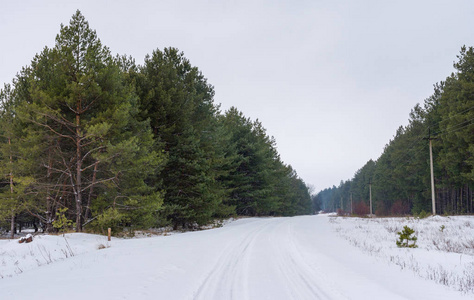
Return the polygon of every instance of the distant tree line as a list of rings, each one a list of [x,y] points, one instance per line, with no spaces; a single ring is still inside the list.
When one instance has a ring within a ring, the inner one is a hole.
[[[396,215],[428,213],[432,212],[429,153],[429,139],[432,139],[433,146],[436,210],[437,214],[474,214],[473,190],[474,186],[474,48],[463,46],[454,65],[456,71],[443,81],[434,85],[434,94],[424,101],[423,105],[417,104],[411,111],[408,126],[400,127],[393,138],[386,146],[382,154],[376,161],[370,160],[360,169],[355,174],[351,180],[341,182],[339,186],[325,189],[313,197],[313,202],[321,205],[325,210],[350,212],[352,199],[352,213],[369,214],[369,182],[372,188],[373,212],[378,215]]]
[[[307,187],[290,166],[283,163],[276,149],[274,139],[268,136],[261,123],[247,118],[234,107],[222,114],[214,100],[214,90],[199,70],[175,48],[156,50],[146,57],[143,65],[137,65],[132,57],[114,56],[102,43],[78,10],[67,26],[62,25],[53,48],[47,47],[19,72],[12,85],[5,85],[0,94],[0,227],[15,229],[15,223],[31,223],[53,232],[56,219],[65,217],[73,222],[75,231],[148,227],[167,225],[183,228],[198,227],[217,219],[234,215],[255,216],[288,216],[311,213],[311,199]]]

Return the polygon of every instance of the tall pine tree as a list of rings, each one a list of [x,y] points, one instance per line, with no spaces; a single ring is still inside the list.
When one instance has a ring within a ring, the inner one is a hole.
[[[83,224],[93,220],[95,216],[105,214],[125,222],[138,211],[149,214],[156,211],[162,202],[159,191],[147,185],[146,180],[153,174],[153,169],[159,167],[162,157],[152,149],[153,143],[151,131],[147,122],[137,120],[137,98],[132,87],[126,83],[118,63],[113,59],[108,48],[104,47],[81,13],[78,10],[71,20],[69,26],[61,26],[54,49],[45,48],[20,75],[17,86],[19,93],[19,117],[29,126],[26,141],[41,141],[42,148],[33,157],[43,169],[43,173],[36,174],[43,199],[47,199],[46,211],[51,215],[50,208],[63,206],[68,207],[73,212],[77,231],[82,231]]]
[[[175,228],[179,226],[187,227],[208,224],[218,212],[224,211],[222,203],[226,191],[216,180],[221,174],[219,155],[223,152],[217,148],[220,144],[217,140],[219,136],[216,124],[218,111],[214,103],[214,91],[197,67],[192,66],[188,59],[175,48],[167,48],[163,51],[155,50],[151,56],[146,56],[145,63],[136,79],[140,96],[140,105],[143,119],[149,119],[156,139],[164,146],[168,159],[161,176],[166,194],[164,201],[164,216],[170,220]]]

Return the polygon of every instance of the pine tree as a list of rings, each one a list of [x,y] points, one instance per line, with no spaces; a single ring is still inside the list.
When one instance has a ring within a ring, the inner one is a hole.
[[[35,174],[40,182],[42,198],[49,202],[46,206],[49,215],[53,215],[51,208],[69,205],[75,216],[76,231],[82,231],[83,225],[93,219],[92,214],[100,214],[108,210],[119,210],[128,215],[141,211],[156,211],[161,202],[159,191],[147,186],[146,181],[152,170],[160,165],[162,158],[159,154],[151,149],[153,142],[151,132],[146,121],[137,121],[137,100],[133,88],[127,85],[119,65],[111,56],[108,48],[104,47],[81,13],[78,10],[71,20],[69,26],[61,26],[54,49],[45,48],[20,75],[17,86],[20,98],[19,117],[29,126],[26,141],[37,141],[41,148],[33,157],[42,168],[43,174]],[[124,222],[130,219],[122,216]]]
[[[446,79],[443,85],[443,91],[439,100],[439,111],[444,118],[440,123],[440,127],[443,149],[440,154],[440,160],[443,166],[448,172],[451,182],[456,186],[461,186],[467,182],[474,182],[474,139],[473,130],[474,126],[472,122],[474,118],[474,100],[473,96],[474,90],[474,48],[463,46],[458,57],[459,61],[454,64],[457,72]]]
[[[222,204],[225,192],[222,186],[217,182],[217,178],[222,175],[220,156],[224,153],[217,148],[219,135],[217,129],[217,109],[213,101],[214,91],[212,86],[208,84],[201,72],[195,67],[176,48],[167,48],[163,51],[155,50],[152,55],[146,57],[144,66],[136,77],[140,98],[140,105],[143,119],[149,119],[157,142],[163,144],[168,159],[161,176],[165,193],[163,212],[176,229],[179,226],[188,227],[204,225],[210,222],[216,214],[222,213],[225,209]]]
[[[18,170],[18,159],[16,150],[17,144],[17,138],[15,130],[14,106],[13,93],[10,85],[5,85],[3,90],[0,91],[0,179],[0,219],[8,218],[10,222],[11,238],[14,238],[15,228],[15,217],[21,210],[21,205],[20,200],[24,186],[20,184],[23,181]]]
[[[311,201],[307,187],[297,176],[295,171],[289,166],[284,165],[276,150],[276,143],[274,139],[268,136],[262,124],[257,121],[253,122],[232,106],[221,119],[222,125],[228,133],[229,138],[228,147],[233,154],[230,172],[225,179],[224,183],[230,192],[227,204],[236,207],[237,214],[254,216],[271,215],[288,215],[305,214],[311,212]]]
[[[407,226],[404,226],[403,230],[400,232],[396,232],[399,236],[399,240],[396,241],[396,245],[399,247],[413,248],[417,248],[416,241],[417,241],[417,237],[415,236],[411,236],[413,235],[415,231],[411,228]]]

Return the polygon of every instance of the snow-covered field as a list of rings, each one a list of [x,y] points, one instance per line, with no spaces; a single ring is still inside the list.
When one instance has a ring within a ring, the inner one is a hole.
[[[333,217],[320,215],[289,218],[257,218],[241,219],[227,224],[222,228],[162,236],[127,239],[114,239],[110,242],[103,236],[84,234],[68,234],[64,236],[36,236],[33,242],[20,244],[16,241],[0,240],[0,299],[233,299],[469,299],[473,298],[474,251],[471,244],[474,238],[474,217],[429,218],[422,220],[401,218],[395,219],[369,219]],[[400,249],[395,246],[396,234],[406,224],[417,231],[419,249]]]
[[[422,219],[409,218],[330,218],[330,222],[337,233],[351,244],[377,260],[397,265],[400,269],[412,272],[415,276],[431,280],[459,291],[470,294],[474,299],[474,216],[443,217],[435,216]],[[402,231],[405,225],[413,229],[418,239],[416,243],[419,248],[413,249],[400,249],[395,246],[398,237],[397,232]]]

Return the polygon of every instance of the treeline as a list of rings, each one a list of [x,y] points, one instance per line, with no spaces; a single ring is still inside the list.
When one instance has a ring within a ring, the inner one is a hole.
[[[434,92],[422,105],[418,104],[411,111],[408,125],[398,129],[394,137],[386,146],[382,155],[375,161],[370,160],[357,172],[351,180],[341,182],[338,187],[333,186],[320,192],[313,200],[327,210],[332,211],[351,212],[351,196],[352,198],[352,212],[360,215],[369,213],[369,189],[372,188],[373,212],[377,215],[423,214],[432,212],[429,141],[432,141],[435,188],[436,214],[474,214],[473,195],[474,177],[474,48],[462,48],[453,67],[457,70],[443,81],[435,85]]]
[[[292,168],[281,161],[273,140],[258,121],[251,121],[234,107],[222,114],[214,101],[214,90],[199,70],[175,48],[156,50],[146,57],[143,65],[137,65],[132,57],[112,56],[110,50],[102,44],[78,10],[67,27],[62,25],[53,48],[45,47],[43,51],[35,56],[30,65],[23,68],[14,80],[1,91],[0,128],[0,219],[3,228],[10,226],[13,234],[17,222],[28,222],[43,226],[46,231],[59,229],[72,223],[76,231],[115,228],[139,228],[171,224],[175,227],[189,228],[208,224],[215,219],[233,215],[260,216],[280,215],[285,216],[311,213],[311,199],[307,187]]]

